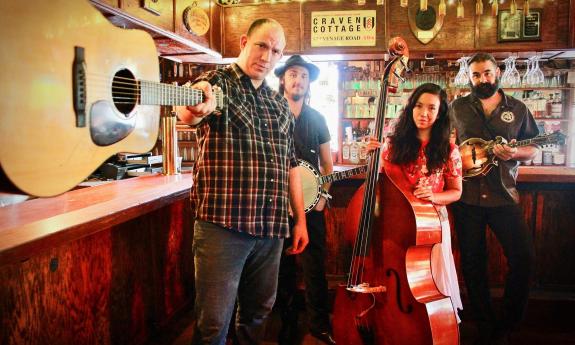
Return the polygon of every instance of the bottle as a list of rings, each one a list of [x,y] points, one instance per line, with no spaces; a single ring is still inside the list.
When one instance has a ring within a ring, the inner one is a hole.
[[[358,164],[359,162],[359,146],[357,142],[356,141],[352,141],[350,145],[349,154],[349,159],[350,163],[354,164]]]
[[[351,127],[346,127],[345,130],[346,134],[345,135],[345,140],[342,145],[342,160],[345,163],[349,162],[350,158],[350,145]]]
[[[359,159],[360,163],[364,164],[366,162],[367,158],[367,142],[364,140],[362,140],[359,144]]]
[[[535,156],[532,161],[533,165],[540,166],[542,163],[542,150],[538,150],[536,155]]]
[[[553,102],[551,106],[551,117],[556,118],[562,118],[563,116],[563,107],[560,93],[555,93],[555,98],[554,96]]]

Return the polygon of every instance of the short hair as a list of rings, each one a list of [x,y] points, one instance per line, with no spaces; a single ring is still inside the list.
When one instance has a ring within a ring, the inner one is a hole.
[[[467,65],[471,65],[472,63],[479,62],[490,61],[497,67],[498,65],[496,59],[491,54],[483,52],[478,52],[472,56]]]
[[[249,37],[259,28],[265,25],[266,24],[274,25],[279,27],[282,28],[281,24],[275,20],[270,18],[261,18],[254,21],[253,21],[248,30],[246,35]]]

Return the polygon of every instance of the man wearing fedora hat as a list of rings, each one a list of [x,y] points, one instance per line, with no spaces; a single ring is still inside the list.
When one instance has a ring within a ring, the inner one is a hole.
[[[330,135],[324,117],[317,111],[308,105],[310,96],[310,83],[316,80],[319,74],[319,68],[306,58],[299,55],[292,55],[284,65],[275,69],[275,74],[280,80],[279,92],[284,95],[295,118],[294,140],[296,156],[310,163],[324,175],[333,172],[333,167],[330,146]],[[321,199],[313,210],[306,214],[309,242],[305,250],[300,254],[299,259],[302,266],[305,289],[306,310],[308,315],[310,333],[315,337],[328,344],[336,344],[332,337],[329,316],[328,288],[325,274],[326,236],[325,223],[323,211],[327,201],[329,184],[322,185],[324,192]],[[278,340],[280,345],[294,344],[297,333],[297,309],[293,300],[297,289],[296,278],[296,264],[294,255],[283,255],[281,260],[278,287],[277,307],[280,311],[282,320],[282,327],[280,331]],[[289,246],[288,240],[283,246]]]

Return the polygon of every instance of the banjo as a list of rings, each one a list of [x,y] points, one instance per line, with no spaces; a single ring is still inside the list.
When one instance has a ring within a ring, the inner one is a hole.
[[[303,192],[303,199],[305,212],[307,213],[313,209],[317,204],[322,194],[322,185],[325,183],[329,183],[347,178],[367,171],[367,166],[365,165],[360,166],[350,169],[322,176],[317,169],[305,160],[299,159],[298,161],[299,165],[296,169],[300,172],[300,176]]]

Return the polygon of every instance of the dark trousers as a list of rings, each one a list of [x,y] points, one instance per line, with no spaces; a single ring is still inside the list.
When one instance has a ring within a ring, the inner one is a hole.
[[[298,259],[302,267],[305,289],[306,311],[308,316],[310,332],[324,332],[330,330],[329,313],[328,287],[325,272],[326,243],[325,222],[323,212],[311,211],[306,215],[309,243],[304,251],[299,255]],[[297,307],[294,300],[297,289],[297,273],[296,256],[283,254],[281,259],[276,306],[279,310],[282,317],[282,327],[296,327],[297,321]],[[291,237],[284,242],[285,249],[291,245]]]
[[[522,320],[527,304],[529,292],[529,283],[534,254],[532,239],[521,209],[518,205],[499,207],[482,207],[469,205],[461,202],[452,205],[456,231],[461,253],[461,266],[473,314],[481,335],[488,336],[495,332],[509,332]],[[488,224],[500,244],[507,259],[508,271],[506,278],[501,315],[496,315],[492,307],[487,272],[487,265],[486,228]]]

